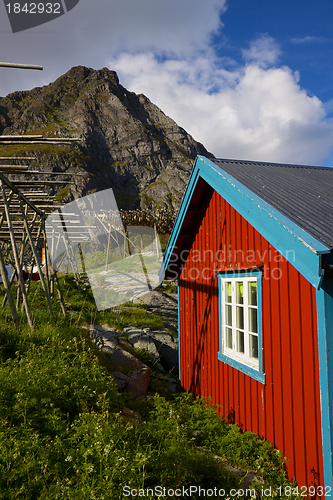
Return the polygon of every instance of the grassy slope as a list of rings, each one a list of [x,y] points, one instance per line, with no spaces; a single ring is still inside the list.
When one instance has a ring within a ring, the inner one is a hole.
[[[104,322],[120,329],[129,323],[140,326],[162,327],[162,319],[148,316],[142,308],[133,309],[127,313],[96,312],[89,286],[81,296],[70,281],[63,286],[72,313],[65,318],[61,316],[55,301],[56,317],[49,318],[41,289],[34,283],[31,300],[36,326],[35,332],[29,332],[23,315],[20,329],[14,330],[7,307],[2,308],[0,317],[0,499],[77,499],[120,500],[125,485],[133,488],[174,487],[196,485],[205,488],[238,488],[237,482],[213,456],[213,452],[245,468],[254,470],[275,487],[287,484],[280,454],[266,442],[249,433],[243,432],[235,425],[229,425],[217,415],[216,410],[200,399],[194,400],[189,394],[179,394],[172,402],[156,395],[152,401],[135,401],[115,389],[93,346],[80,326],[81,323]],[[127,408],[138,413],[134,420],[125,416]]]

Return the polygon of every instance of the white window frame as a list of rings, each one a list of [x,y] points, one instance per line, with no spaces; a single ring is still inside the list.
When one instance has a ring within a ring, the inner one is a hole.
[[[265,376],[262,372],[262,343],[261,320],[261,272],[256,269],[245,272],[227,272],[219,275],[219,302],[220,324],[220,349],[218,357],[221,361],[225,362],[264,383]],[[257,297],[256,305],[250,303],[248,289],[248,282],[256,282]],[[257,316],[257,331],[251,331],[249,317],[250,313],[250,309],[255,309]],[[250,347],[251,335],[257,338],[257,349],[258,357],[252,357]],[[237,303],[236,298],[236,293],[237,283],[243,283],[243,303]],[[231,283],[232,293],[230,302],[226,298],[226,283]],[[243,308],[243,314],[238,315],[239,321],[237,322],[237,308]],[[232,340],[232,345],[230,348],[230,340]],[[229,311],[227,314],[226,305]],[[231,313],[231,317],[227,317]],[[244,321],[240,321],[242,317]]]

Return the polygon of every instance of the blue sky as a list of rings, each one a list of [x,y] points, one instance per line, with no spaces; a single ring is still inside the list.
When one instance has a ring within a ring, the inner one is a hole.
[[[333,82],[333,7],[332,2],[325,0],[305,0],[301,1],[297,0],[258,0],[254,1],[246,0],[232,0],[227,3],[228,7],[221,18],[224,24],[223,35],[214,37],[214,44],[218,53],[222,56],[226,53],[237,61],[241,63],[241,50],[258,35],[266,33],[275,39],[281,48],[280,63],[300,72],[300,84],[310,95],[314,94],[324,101],[332,100]]]
[[[79,4],[67,14],[47,24],[19,33],[12,34],[4,5],[0,5],[0,60],[44,65],[44,72],[1,69],[0,95],[44,85],[55,79],[75,65],[85,65],[96,69],[106,66],[117,71],[121,84],[137,93],[143,93],[218,157],[294,163],[333,165],[333,36],[332,32],[333,0],[95,0],[80,0]]]

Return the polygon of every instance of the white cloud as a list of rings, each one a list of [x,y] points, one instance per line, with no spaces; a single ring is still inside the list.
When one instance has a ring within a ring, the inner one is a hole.
[[[314,36],[306,35],[308,36],[301,37],[297,37],[291,38],[291,42],[296,44],[315,43],[323,43],[329,41],[331,41],[324,37]]]
[[[135,52],[152,50],[166,56],[170,55],[184,57],[207,48],[212,35],[222,27],[220,15],[225,9],[225,0],[99,0],[80,0],[79,4],[68,13],[44,25],[15,34],[11,33],[4,3],[0,2],[0,43],[3,48],[1,61],[36,64],[44,66],[44,72],[1,69],[0,92],[2,96],[15,90],[23,90],[48,83],[67,71],[73,66],[83,65],[98,69],[106,65],[107,61],[122,51]]]
[[[309,164],[321,163],[328,154],[333,142],[333,122],[327,119],[323,105],[317,97],[310,97],[298,84],[298,74],[285,67],[263,68],[262,64],[252,63],[233,71],[228,71],[219,65],[219,61],[208,55],[197,58],[177,59],[158,61],[153,53],[135,55],[123,54],[109,62],[110,66],[117,71],[122,84],[129,89],[146,95],[163,110],[214,154],[219,157]],[[275,48],[272,43],[273,53]]]
[[[250,43],[250,49],[242,49],[243,57],[247,62],[251,63],[255,63],[259,65],[264,67],[273,65],[277,63],[279,58],[281,54],[281,51],[279,46],[274,39],[266,34],[265,34]]]

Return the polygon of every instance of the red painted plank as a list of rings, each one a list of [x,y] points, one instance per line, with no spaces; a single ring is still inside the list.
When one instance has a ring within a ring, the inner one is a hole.
[[[307,484],[317,484],[322,476],[319,459],[317,442],[313,438],[313,434],[319,436],[318,429],[319,431],[316,401],[316,394],[319,390],[319,384],[317,368],[318,364],[316,361],[318,357],[317,326],[313,314],[314,292],[314,287],[307,282],[302,276],[300,282],[301,316],[301,320],[303,363],[303,375],[305,392],[304,403],[304,412],[305,438],[307,445],[307,470],[314,471],[307,474]]]
[[[281,327],[281,347],[283,355],[282,385],[283,397],[283,408],[284,436],[284,441],[281,450],[290,460],[289,466],[291,471],[295,455],[294,430],[294,411],[293,407],[294,401],[293,395],[297,387],[294,388],[292,366],[291,337],[290,316],[289,312],[290,308],[290,295],[293,291],[290,289],[289,270],[289,265],[287,261],[282,258],[279,263],[280,277],[280,302],[279,300]]]
[[[296,450],[303,450],[303,453],[298,453],[295,457],[294,463],[287,464],[287,468],[291,475],[295,474],[300,484],[306,484],[306,449],[307,443],[305,442],[304,403],[303,361],[302,358],[303,353],[302,344],[301,320],[300,316],[301,308],[299,274],[293,266],[289,266],[289,274],[290,286],[293,292],[290,296],[290,321],[291,341],[293,372],[293,377],[292,384],[298,389],[294,391],[293,399],[294,403],[294,438]]]
[[[248,224],[248,256],[247,260],[249,265],[252,266],[255,264],[255,251],[254,232],[254,228]]]
[[[257,231],[215,192],[202,213],[201,226],[190,249],[190,255],[185,265],[183,286],[180,298],[185,311],[180,314],[181,339],[185,339],[180,353],[184,386],[197,393],[212,395],[214,403],[223,404],[222,414],[232,416],[232,410],[237,421],[247,430],[251,430],[268,439],[291,459],[287,467],[291,476],[296,475],[299,484],[313,484],[312,466],[318,477],[322,474],[322,461],[317,336],[315,291],[285,259],[277,261],[279,255]],[[266,384],[262,384],[216,359],[219,347],[218,288],[217,279],[205,280],[202,273],[205,268],[211,268],[207,277],[213,276],[214,264],[219,269],[248,265],[263,265],[262,294],[262,319],[263,369],[266,376]],[[205,256],[198,262],[191,262],[195,249]],[[200,271],[200,277],[187,275],[192,267]],[[217,264],[216,251],[222,251],[222,258]],[[213,259],[209,251],[213,251]]]
[[[273,372],[271,368],[273,361],[273,348],[271,331],[273,322],[272,318],[271,303],[271,283],[269,279],[270,273],[270,262],[268,257],[270,250],[270,246],[267,241],[263,239],[262,242],[262,254],[264,261],[264,265],[262,283],[262,338],[263,360],[263,371],[265,374],[264,408],[265,431],[264,436],[272,443],[274,443],[274,435],[275,419],[274,404],[273,381]]]
[[[264,300],[270,300],[272,316],[271,332],[272,340],[272,354],[273,352],[271,371],[272,369],[274,383],[273,387],[274,407],[274,443],[279,449],[283,449],[284,441],[283,405],[282,382],[282,370],[283,372],[281,354],[281,322],[279,306],[280,292],[280,281],[274,278],[278,276],[277,270],[279,269],[274,260],[277,255],[277,251],[273,248],[271,252],[271,267],[270,271],[271,293],[271,297],[264,297]]]
[[[258,384],[258,420],[259,430],[258,435],[263,439],[266,435],[266,429],[265,408],[265,386],[262,384]]]
[[[214,305],[215,301],[214,294],[214,284],[211,280],[206,281],[207,291],[207,300],[210,301],[210,317],[207,326],[209,334],[208,339],[208,351],[207,351],[209,366],[211,376],[210,376],[208,385],[209,389],[208,395],[209,393],[214,401],[216,401],[216,380],[218,375],[217,370],[216,360],[218,349],[215,341],[218,334],[218,328],[215,321],[215,310]],[[213,214],[216,213],[216,192],[214,192],[212,198],[212,204],[209,224],[210,232],[209,245],[212,248],[214,257],[211,263],[212,273],[213,275],[216,264],[215,258],[216,254],[217,225],[213,218]]]
[[[218,391],[217,386],[219,378],[218,363],[219,339],[219,333],[218,294],[218,281],[216,275],[213,281],[213,283],[211,313],[211,321],[210,328],[212,333],[210,345],[211,375],[212,392],[211,393],[214,405],[218,402],[217,395]],[[217,258],[218,246],[219,243],[218,226],[220,226],[220,220],[219,199],[215,191],[213,195],[212,218],[212,228],[211,232],[212,238],[211,243],[214,254],[214,274],[216,268],[218,268]],[[219,219],[215,224],[214,217],[215,213],[215,219]]]

